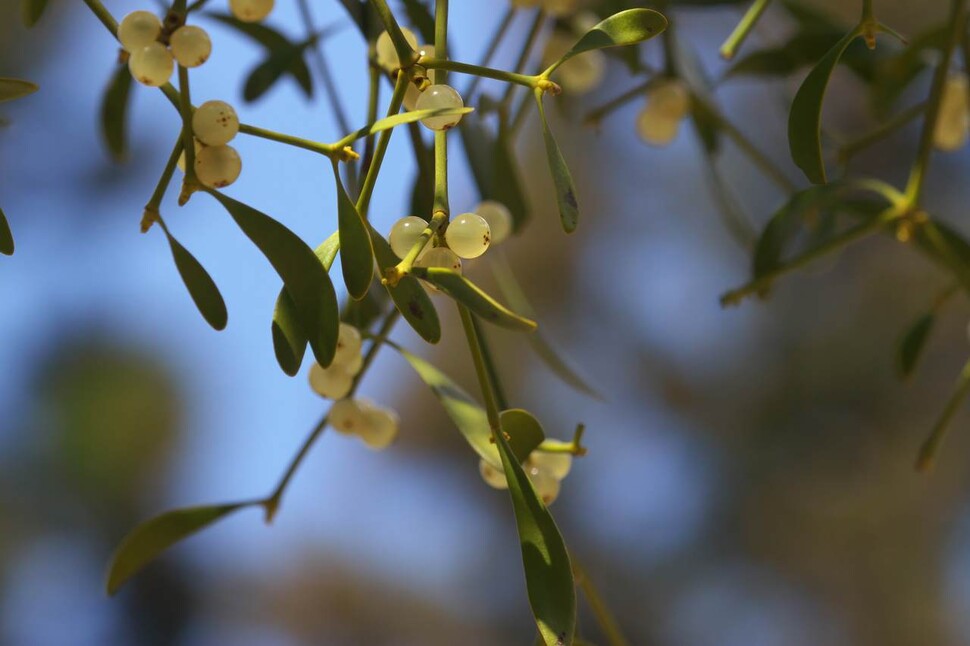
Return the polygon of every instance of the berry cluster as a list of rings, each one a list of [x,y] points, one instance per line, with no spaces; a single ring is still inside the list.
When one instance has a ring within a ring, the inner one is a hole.
[[[934,130],[934,147],[944,151],[954,151],[960,149],[967,143],[970,126],[970,83],[966,74],[958,72],[948,76],[942,90],[939,115]]]
[[[242,166],[241,157],[232,146],[227,145],[239,131],[239,119],[233,107],[224,101],[210,100],[199,106],[193,113],[192,120],[195,148],[194,170],[197,178],[203,185],[213,188],[220,188],[233,184],[240,174]],[[179,169],[185,171],[185,156],[184,152],[178,163]]]
[[[140,10],[127,14],[118,26],[118,39],[129,56],[128,61],[129,69],[134,79],[147,86],[158,87],[168,82],[173,72],[176,62],[187,69],[197,67],[208,61],[212,48],[211,40],[204,29],[191,25],[178,25],[173,28],[164,25],[156,15],[148,11]]]
[[[686,85],[680,79],[666,79],[650,86],[646,94],[646,104],[638,116],[636,126],[638,135],[645,143],[655,146],[666,146],[676,138],[682,121],[689,114],[691,103],[690,94]]]
[[[359,330],[353,326],[346,323],[340,323],[335,355],[331,365],[325,368],[318,363],[313,364],[309,373],[309,380],[311,388],[323,398],[338,400],[347,396],[352,388],[354,379],[361,369],[363,361],[361,352],[362,340]]]
[[[366,399],[360,398],[344,398],[334,403],[328,415],[328,421],[335,430],[345,435],[356,435],[369,447],[376,450],[385,448],[391,444],[397,436],[399,428],[399,418],[394,411],[380,406]]]
[[[567,453],[553,453],[538,451],[533,451],[525,461],[523,467],[538,494],[546,505],[551,504],[558,496],[561,486],[561,481],[569,474],[572,463],[572,456]],[[481,476],[487,484],[496,489],[508,489],[508,482],[504,472],[496,468],[483,459],[479,464]]]

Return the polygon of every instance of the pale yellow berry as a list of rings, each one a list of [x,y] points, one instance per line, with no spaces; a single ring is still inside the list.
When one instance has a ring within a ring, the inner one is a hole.
[[[329,399],[342,399],[349,393],[353,383],[353,376],[346,371],[342,366],[331,366],[324,368],[317,363],[313,363],[309,372],[309,382],[312,389],[322,397]]]
[[[512,231],[513,227],[513,218],[508,208],[500,202],[492,200],[485,200],[478,205],[473,211],[486,221],[489,227],[491,240],[492,245],[498,244],[508,238]]]
[[[210,100],[199,106],[193,115],[192,126],[195,137],[207,145],[214,146],[225,145],[235,137],[239,130],[239,119],[233,107],[224,101]]]
[[[681,120],[688,114],[690,107],[690,91],[681,80],[673,79],[656,83],[646,92],[647,104],[655,113],[672,119]]]
[[[363,355],[359,352],[347,362],[342,365],[345,371],[355,376],[360,373],[363,366]]]
[[[642,110],[638,116],[636,123],[637,134],[645,143],[655,146],[665,146],[671,143],[677,136],[681,120],[657,112],[648,104]]]
[[[353,374],[357,372],[348,370],[352,364],[358,360],[361,356],[362,340],[360,332],[357,328],[347,323],[341,322],[339,326],[338,338],[333,363],[343,367]]]
[[[531,467],[547,473],[557,480],[561,480],[565,478],[570,471],[572,463],[572,455],[568,453],[555,453],[540,451],[535,451],[530,454],[528,461]]]
[[[375,44],[375,54],[377,64],[388,72],[393,72],[400,68],[400,60],[396,49],[388,32],[384,31],[378,37]],[[401,30],[406,41],[412,49],[417,49],[418,43],[416,36],[412,31],[402,26]]]
[[[443,268],[450,269],[460,274],[462,270],[461,259],[452,251],[445,247],[435,247],[426,251],[416,260],[415,265],[419,267],[430,268]]]
[[[346,434],[356,434],[365,424],[364,412],[355,400],[345,398],[337,401],[333,404],[328,415],[328,422],[336,431]]]
[[[266,18],[272,12],[274,5],[274,0],[229,0],[230,9],[233,15],[238,19],[244,22],[257,22]]]
[[[392,227],[389,236],[389,243],[393,251],[398,257],[403,259],[418,241],[422,232],[428,227],[428,222],[420,217],[414,216],[407,216],[398,220]]]
[[[358,432],[358,434],[367,446],[376,450],[386,448],[396,439],[399,428],[399,419],[396,413],[389,409],[375,405],[362,399],[359,403],[364,415],[364,424]]]
[[[125,50],[131,53],[156,41],[162,31],[162,23],[156,15],[150,12],[141,10],[129,13],[124,17],[118,27],[118,38]]]
[[[508,483],[504,471],[496,468],[482,458],[479,463],[479,470],[482,478],[488,485],[496,489],[508,489]]]
[[[943,86],[940,102],[940,109],[934,130],[934,146],[943,151],[954,151],[960,149],[966,144],[968,136],[968,126],[970,126],[970,105],[968,105],[968,77],[960,72],[949,76]]]
[[[491,237],[489,225],[485,219],[474,213],[463,213],[451,220],[445,232],[445,240],[449,248],[458,256],[462,258],[475,258],[480,256],[489,248]]]
[[[130,72],[138,82],[151,87],[158,87],[167,83],[174,69],[174,59],[171,53],[165,46],[158,42],[152,42],[145,46],[134,50],[130,55],[128,64]]]
[[[186,68],[198,67],[207,61],[211,53],[212,47],[211,41],[206,31],[198,26],[186,25],[177,29],[171,36],[169,41],[172,53],[179,65]]]
[[[404,107],[407,111],[414,111],[418,100],[423,92],[412,82],[409,82],[406,87],[403,103]]]
[[[186,157],[184,149],[177,162],[177,168],[184,173],[185,169]],[[199,152],[204,146],[196,139],[193,140],[195,153],[197,156]]]
[[[202,184],[211,188],[221,188],[232,184],[238,177],[241,171],[241,158],[235,149],[230,146],[224,145],[222,146],[208,146],[199,151],[195,160],[195,166],[196,176]]]
[[[545,505],[550,505],[558,497],[560,490],[560,482],[549,473],[534,467],[527,470],[527,473],[537,494]]]
[[[449,85],[437,84],[428,87],[418,99],[415,106],[417,110],[423,110],[447,108],[460,108],[464,106],[462,98],[458,92]],[[458,114],[428,117],[421,120],[422,124],[432,130],[439,131],[450,129],[460,122],[462,115]]]

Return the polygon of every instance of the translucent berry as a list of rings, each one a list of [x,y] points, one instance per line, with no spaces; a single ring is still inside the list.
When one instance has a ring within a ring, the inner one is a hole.
[[[177,162],[178,169],[185,173],[185,151],[183,150]],[[204,147],[197,139],[194,140],[194,146],[195,154],[198,155],[199,151]]]
[[[435,247],[428,250],[416,260],[415,265],[419,267],[430,268],[445,268],[461,273],[462,267],[461,259],[451,250],[445,247]]]
[[[211,41],[206,31],[199,27],[191,25],[185,25],[173,32],[169,42],[172,53],[179,65],[188,68],[198,67],[207,61],[211,53],[212,47]]]
[[[239,119],[233,107],[224,101],[212,100],[206,102],[199,106],[193,115],[192,126],[195,137],[207,145],[214,146],[225,145],[235,137],[239,130]]]
[[[345,398],[337,401],[333,404],[328,415],[328,422],[336,431],[346,434],[353,434],[358,433],[365,423],[364,416],[364,412],[355,400]]]
[[[358,434],[367,446],[373,449],[383,449],[392,443],[398,434],[399,424],[399,419],[396,413],[389,409],[374,405],[363,399],[360,403],[364,418],[364,423]]]
[[[266,18],[270,13],[274,6],[274,0],[230,0],[229,3],[232,14],[238,19],[244,22],[257,22]]]
[[[145,46],[134,50],[129,57],[129,69],[132,75],[138,82],[151,87],[158,87],[167,83],[174,69],[174,59],[171,53],[165,46],[158,42],[152,42]]]
[[[492,200],[485,200],[478,205],[473,211],[488,223],[491,236],[491,244],[497,244],[508,238],[512,231],[513,225],[513,220],[510,211],[505,205],[500,202]]]
[[[388,31],[383,31],[376,40],[375,47],[376,61],[379,66],[389,72],[393,72],[400,68],[400,60]],[[412,48],[416,50],[418,46],[418,42],[414,33],[409,29],[402,27],[401,30],[407,42]]]
[[[683,119],[690,110],[690,94],[688,89],[682,81],[674,79],[657,83],[647,91],[647,104],[655,114],[677,120]]]
[[[423,92],[412,82],[408,82],[403,100],[404,108],[408,111],[414,111],[418,100]]]
[[[435,53],[435,48],[433,44],[424,44],[416,47],[416,50],[422,58],[434,58],[436,54]]]
[[[462,258],[475,258],[480,256],[488,249],[491,239],[489,224],[485,219],[474,213],[464,213],[451,220],[445,232],[445,240],[449,248],[458,256]]]
[[[539,451],[535,451],[529,455],[528,461],[531,467],[547,473],[557,480],[562,480],[567,476],[571,468],[572,462],[572,455],[565,453],[554,453]]]
[[[162,23],[156,15],[148,11],[141,10],[127,14],[122,20],[118,27],[118,38],[125,50],[131,53],[156,41],[162,31]]]
[[[483,459],[479,463],[479,471],[484,481],[490,486],[496,489],[508,489],[508,483],[504,471],[496,468]]]
[[[462,98],[455,89],[447,85],[438,84],[429,86],[421,95],[416,102],[416,109],[421,110],[445,108],[460,108],[464,106]],[[428,117],[421,120],[422,124],[432,130],[440,131],[450,129],[460,122],[462,114]]]
[[[309,371],[309,382],[312,389],[323,398],[338,400],[344,398],[350,391],[353,381],[353,376],[346,371],[342,366],[332,366],[324,368],[315,362]]]
[[[558,496],[560,489],[560,481],[547,472],[537,468],[533,467],[527,469],[527,473],[535,489],[537,494],[542,500],[544,504],[548,505],[555,501]]]
[[[355,327],[349,324],[341,322],[339,326],[339,330],[335,356],[334,355],[333,364],[343,367],[353,374],[357,371],[350,371],[349,368],[353,362],[360,358],[361,354],[362,340],[359,330]]]
[[[951,74],[945,82],[941,96],[940,110],[934,131],[934,145],[939,149],[945,151],[954,151],[966,145],[970,123],[970,105],[968,105],[968,77],[963,74]]]
[[[196,176],[202,184],[211,188],[221,188],[232,184],[238,177],[241,171],[241,158],[234,148],[227,145],[221,146],[208,146],[199,151],[195,159],[195,166]]]
[[[637,119],[636,126],[638,136],[647,144],[655,146],[665,146],[671,143],[677,136],[680,125],[680,119],[657,113],[649,103],[640,113]]]
[[[418,240],[421,234],[428,226],[428,222],[420,217],[414,216],[408,216],[400,219],[392,226],[389,237],[389,242],[392,249],[397,256],[403,259]]]

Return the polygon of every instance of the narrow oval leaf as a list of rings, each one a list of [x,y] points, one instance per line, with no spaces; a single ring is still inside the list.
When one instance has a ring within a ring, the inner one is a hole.
[[[334,289],[326,270],[312,250],[295,234],[282,224],[270,217],[217,191],[207,190],[207,192],[220,202],[241,229],[260,250],[278,273],[296,308],[296,313],[318,363],[327,367],[332,361],[336,348],[339,321],[338,306]]]
[[[353,299],[360,300],[365,296],[371,284],[374,274],[374,251],[367,226],[361,215],[347,193],[340,178],[338,165],[335,160],[332,165],[335,179],[338,203],[339,241],[342,273],[348,292]]]
[[[467,307],[478,316],[484,320],[500,326],[515,330],[531,332],[537,328],[537,323],[513,312],[497,302],[468,279],[453,270],[442,268],[416,268],[412,270],[415,275],[426,280],[442,291]]]
[[[29,28],[37,24],[47,7],[49,0],[22,0],[22,16],[24,24]]]
[[[901,377],[908,377],[914,372],[935,322],[935,315],[931,312],[923,315],[904,333],[897,350],[897,368]]]
[[[826,172],[821,149],[820,135],[822,106],[828,82],[837,63],[847,48],[860,35],[860,29],[856,28],[844,36],[813,68],[803,82],[793,100],[789,117],[788,134],[791,155],[793,160],[813,184],[826,184]]]
[[[576,621],[576,594],[569,557],[562,537],[554,521],[513,452],[503,433],[496,433],[496,441],[507,480],[520,540],[528,595],[538,630],[546,644],[568,646],[573,644]],[[501,416],[503,432],[510,432],[523,425],[541,427],[537,421],[524,411],[515,411],[514,416]]]
[[[417,122],[429,117],[439,116],[462,115],[468,114],[474,111],[474,107],[446,107],[405,112],[382,118],[354,132],[352,136],[346,139],[353,141],[402,125]]]
[[[127,66],[121,65],[117,69],[111,80],[103,98],[101,108],[101,120],[102,132],[109,151],[113,159],[117,162],[125,161],[127,153],[127,114],[133,78]]]
[[[411,326],[426,342],[434,344],[441,339],[441,331],[440,322],[435,308],[423,286],[413,276],[405,276],[395,286],[387,285],[387,290],[396,307]],[[399,260],[386,240],[371,226],[371,237],[379,268],[393,267]]]
[[[244,22],[231,15],[217,12],[206,12],[206,15],[240,32],[262,45],[271,52],[280,52],[296,46],[287,37],[280,32],[262,23],[254,22]]]
[[[169,511],[138,526],[123,539],[112,559],[109,569],[107,584],[107,594],[114,595],[126,581],[141,570],[172,545],[203,529],[214,522],[240,509],[258,504],[257,502],[243,502],[230,504],[193,507]]]
[[[541,122],[548,163],[556,191],[556,198],[563,228],[568,233],[573,232],[577,226],[579,214],[579,209],[572,177],[558,145],[548,125],[541,95],[537,95],[536,99]]]
[[[15,246],[11,230],[5,215],[2,209],[0,209],[0,253],[8,256],[13,254]]]
[[[181,244],[164,228],[172,253],[175,264],[183,281],[198,309],[208,323],[216,330],[222,330],[226,327],[228,315],[226,306],[222,296],[210,275],[191,253]]]
[[[593,50],[619,46],[633,45],[647,40],[663,32],[668,24],[666,18],[658,12],[641,8],[622,11],[603,20],[583,35],[571,49],[550,68],[555,69],[574,56]]]
[[[24,97],[38,91],[39,87],[35,84],[25,80],[13,78],[0,78],[0,102],[10,101]]]

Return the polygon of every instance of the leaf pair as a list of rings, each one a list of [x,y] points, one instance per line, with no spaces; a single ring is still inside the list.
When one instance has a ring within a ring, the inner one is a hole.
[[[416,267],[411,271],[414,275],[427,281],[446,294],[465,306],[479,317],[491,323],[517,331],[532,332],[538,327],[535,322],[512,311],[502,305],[461,274],[447,268],[422,268]]]

